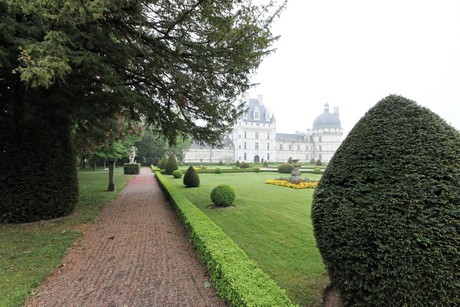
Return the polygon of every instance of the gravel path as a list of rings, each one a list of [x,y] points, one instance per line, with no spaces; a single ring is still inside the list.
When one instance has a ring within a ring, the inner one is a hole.
[[[225,306],[210,283],[205,268],[194,251],[183,227],[173,208],[166,200],[150,168],[142,168],[141,174],[132,178],[127,186],[120,194],[99,216],[72,247],[63,259],[61,264],[38,290],[37,294],[27,302],[26,306]]]

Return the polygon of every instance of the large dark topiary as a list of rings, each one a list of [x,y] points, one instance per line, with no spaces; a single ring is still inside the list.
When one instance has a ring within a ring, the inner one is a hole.
[[[211,199],[214,204],[218,206],[229,206],[234,202],[235,198],[235,194],[234,190],[231,186],[227,185],[223,184],[225,185],[220,185],[214,188],[211,193]]]
[[[41,120],[27,120],[22,123],[21,129],[15,129],[6,122],[0,124],[7,128],[1,131],[0,144],[6,144],[4,150],[0,150],[1,163],[0,172],[0,222],[22,223],[55,218],[67,215],[73,212],[78,200],[78,187],[77,174],[75,166],[75,157],[71,144],[70,124],[67,116],[57,113]]]
[[[167,156],[163,156],[160,160],[158,164],[158,167],[161,169],[165,169],[168,158]]]
[[[314,194],[312,216],[317,243],[334,285],[340,291],[345,306],[422,306],[427,305],[460,306],[460,298],[460,134],[435,114],[411,101],[399,96],[392,95],[385,98],[370,110],[355,126],[344,141],[329,164]]]
[[[278,168],[278,172],[281,173],[285,173],[289,174],[293,171],[295,167],[291,164],[287,163],[285,163],[281,164]]]
[[[185,186],[190,187],[197,187],[200,185],[200,181],[199,176],[195,169],[194,170],[193,166],[190,166],[187,170],[184,176],[183,182]]]
[[[165,166],[165,173],[169,175],[172,175],[174,171],[178,169],[178,164],[176,159],[174,155],[170,155],[168,158],[168,159]]]

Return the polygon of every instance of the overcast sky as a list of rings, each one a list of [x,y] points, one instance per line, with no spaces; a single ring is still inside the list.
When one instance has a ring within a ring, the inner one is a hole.
[[[342,126],[346,134],[373,105],[389,94],[401,95],[429,108],[455,127],[460,130],[460,0],[290,0],[271,31],[282,36],[275,45],[277,52],[265,58],[253,80],[261,84],[250,91],[250,97],[256,98],[258,93],[263,95],[265,105],[275,115],[277,122],[277,131],[289,133],[311,129],[314,119],[323,112],[325,103],[339,107]]]

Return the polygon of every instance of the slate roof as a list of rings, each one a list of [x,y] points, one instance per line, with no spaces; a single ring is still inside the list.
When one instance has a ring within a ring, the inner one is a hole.
[[[342,128],[341,126],[341,122],[338,114],[332,113],[329,112],[329,104],[325,103],[324,113],[318,116],[314,121],[313,125],[313,129],[334,128]]]
[[[248,107],[247,112],[247,117],[242,119],[244,120],[242,121],[254,122],[267,123],[271,123],[275,122],[275,118],[273,114],[267,121],[266,116],[267,112],[269,112],[264,105],[259,103],[258,99],[250,98],[246,107]],[[257,119],[254,118],[254,111],[258,106],[259,112],[259,118]]]
[[[276,141],[285,142],[304,142],[305,140],[305,135],[301,134],[293,134],[277,133],[275,137]]]

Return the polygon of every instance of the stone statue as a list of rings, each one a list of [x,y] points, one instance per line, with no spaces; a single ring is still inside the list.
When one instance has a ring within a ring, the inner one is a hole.
[[[136,152],[137,148],[134,146],[132,146],[131,149],[129,156],[129,163],[131,163],[131,164],[135,163]]]

